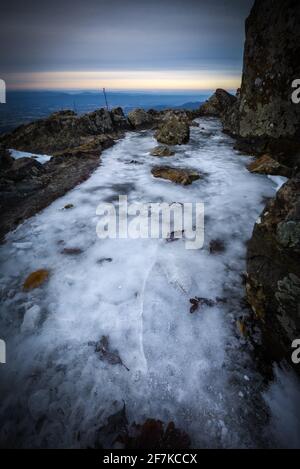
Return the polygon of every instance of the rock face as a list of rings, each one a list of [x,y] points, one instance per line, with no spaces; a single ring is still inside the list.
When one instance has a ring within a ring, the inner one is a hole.
[[[176,153],[167,146],[161,145],[160,145],[156,147],[149,153],[153,156],[160,157],[167,157],[172,156]]]
[[[171,167],[167,166],[157,166],[152,169],[152,175],[156,178],[160,178],[169,180],[172,182],[183,185],[188,185],[192,184],[192,182],[201,178],[201,175],[194,171],[176,168]]]
[[[57,112],[51,115],[46,119],[39,120],[26,125],[20,126],[11,133],[0,137],[0,143],[6,147],[34,153],[52,155],[57,152],[61,152],[65,150],[82,146],[90,143],[96,138],[104,134],[109,134],[113,137],[119,136],[121,132],[130,128],[129,124],[120,107],[109,112],[105,109],[100,109],[90,113],[79,116],[72,111],[63,111]]]
[[[296,0],[256,0],[246,23],[246,36],[242,82],[241,89],[237,101],[224,118],[224,130],[242,139],[243,150],[247,149],[258,154],[270,152],[279,160],[290,166],[297,166],[300,162],[300,105],[293,103],[291,98],[294,91],[292,84],[295,79],[300,78],[299,46],[300,40],[300,3]]]
[[[184,119],[177,118],[176,116],[172,116],[172,117],[168,119],[163,122],[155,133],[155,137],[157,141],[163,144],[177,145],[188,143],[190,135],[189,123]]]
[[[58,156],[54,157],[48,162],[43,165],[32,159],[28,158],[22,158],[17,160],[13,160],[6,170],[1,169],[0,182],[0,207],[1,213],[0,240],[2,240],[5,234],[27,218],[34,215],[40,210],[46,207],[57,198],[63,195],[69,190],[79,183],[85,180],[99,164],[100,160],[99,148],[92,153],[91,149],[88,153],[76,151],[74,154],[67,152]],[[114,140],[109,140],[111,146]]]
[[[9,151],[5,149],[5,147],[0,145],[0,171],[4,171],[8,169],[13,165],[14,161],[14,159],[10,156],[10,152]]]
[[[292,0],[264,0],[256,1],[246,22],[246,37],[240,107],[240,121],[239,132],[241,136],[268,136],[272,138],[288,138],[300,135],[300,108],[291,102],[292,86],[293,79],[300,77],[299,45],[300,41],[300,6],[298,1]]]
[[[150,113],[148,113],[142,109],[134,109],[134,110],[128,113],[128,119],[132,126],[136,129],[141,129],[150,128],[154,125],[154,120]]]
[[[255,226],[248,248],[247,261],[247,271],[248,275],[246,285],[247,297],[250,304],[257,317],[261,320],[264,342],[275,359],[287,358],[290,362],[291,350],[291,344],[294,339],[300,337],[300,174],[285,184],[279,191],[276,198],[269,202]]]
[[[279,175],[290,178],[292,174],[292,169],[280,163],[268,155],[264,155],[258,158],[254,161],[250,163],[247,167],[248,170],[253,173],[271,175]]]

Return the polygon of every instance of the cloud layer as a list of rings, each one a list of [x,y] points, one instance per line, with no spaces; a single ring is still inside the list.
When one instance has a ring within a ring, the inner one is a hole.
[[[0,40],[2,45],[1,66],[1,74],[10,82],[14,83],[20,73],[20,85],[24,73],[28,74],[38,72],[82,72],[161,71],[197,71],[200,81],[205,81],[207,74],[223,72],[224,76],[236,77],[240,74],[244,36],[244,22],[254,0],[138,0],[85,0],[54,0],[50,2],[11,0],[1,7],[0,30]]]

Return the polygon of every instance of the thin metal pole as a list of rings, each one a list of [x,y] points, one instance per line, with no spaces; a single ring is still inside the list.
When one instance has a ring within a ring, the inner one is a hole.
[[[103,92],[105,100],[107,112],[109,109],[107,99],[105,88],[103,88]]]

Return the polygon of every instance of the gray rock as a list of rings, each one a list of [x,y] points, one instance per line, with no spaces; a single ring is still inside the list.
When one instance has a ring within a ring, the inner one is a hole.
[[[128,119],[132,126],[136,129],[144,129],[152,127],[154,121],[150,114],[145,111],[142,109],[134,109],[134,110],[128,113]]]
[[[130,126],[121,109],[117,108],[110,112],[105,109],[101,109],[79,116],[72,111],[65,111],[55,112],[47,118],[36,121],[19,127],[9,134],[4,135],[0,137],[0,143],[6,147],[39,154],[46,154],[50,155],[79,147],[83,145],[90,144],[93,140],[97,140],[100,135],[107,134],[118,137],[123,130],[129,130]]]
[[[226,91],[222,89],[217,89],[215,93],[200,107],[199,111],[200,115],[207,116],[217,117],[221,117],[228,112],[231,107],[237,102],[237,98]]]
[[[188,121],[179,119],[173,116],[169,119],[165,121],[161,125],[155,133],[155,137],[157,141],[163,144],[170,145],[179,145],[188,143],[190,136],[190,131]]]
[[[160,145],[156,147],[149,153],[153,156],[160,157],[167,157],[172,156],[176,153],[167,146],[161,145]]]

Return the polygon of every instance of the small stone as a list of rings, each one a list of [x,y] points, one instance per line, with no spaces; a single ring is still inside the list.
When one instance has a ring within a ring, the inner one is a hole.
[[[167,157],[172,156],[176,153],[167,146],[161,145],[156,147],[150,152],[151,156],[162,157]]]
[[[74,205],[70,203],[68,205],[67,203],[64,207],[65,211],[66,210],[74,208]]]
[[[201,175],[195,171],[176,168],[174,168],[167,166],[160,166],[158,167],[154,167],[151,172],[155,178],[159,178],[166,179],[178,184],[184,185],[188,185],[192,184],[192,182],[197,180],[201,178]]]
[[[82,253],[83,252],[82,249],[78,248],[64,248],[61,252],[61,254],[70,255],[78,255]]]

